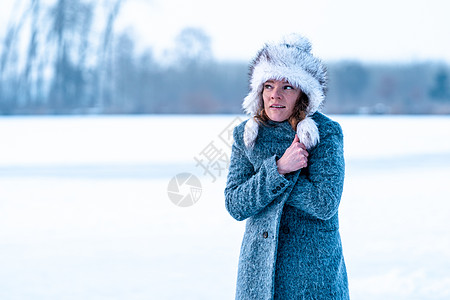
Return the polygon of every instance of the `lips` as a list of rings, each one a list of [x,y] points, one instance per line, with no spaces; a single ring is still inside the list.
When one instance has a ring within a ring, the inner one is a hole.
[[[271,108],[278,108],[276,109],[287,108],[285,106],[276,104],[274,104],[269,107]]]

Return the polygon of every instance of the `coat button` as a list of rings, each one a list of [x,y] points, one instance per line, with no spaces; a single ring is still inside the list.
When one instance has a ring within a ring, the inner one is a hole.
[[[283,182],[281,183],[280,184],[281,187],[285,187],[285,185]]]
[[[275,190],[274,188],[272,191],[273,194],[276,194],[277,192],[276,188]]]
[[[263,233],[263,237],[265,240],[268,236],[268,232],[267,231]]]
[[[282,232],[285,234],[289,234],[290,232],[290,231],[289,227],[285,226],[282,228]]]
[[[280,188],[282,187],[278,186],[276,188],[278,191],[282,189]]]

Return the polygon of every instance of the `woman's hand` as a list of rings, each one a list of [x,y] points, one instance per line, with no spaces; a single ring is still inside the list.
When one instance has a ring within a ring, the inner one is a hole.
[[[296,134],[294,139],[292,143],[286,150],[282,157],[277,161],[278,172],[283,175],[292,172],[296,171],[307,166],[308,158],[307,160],[309,154],[306,150],[305,145],[299,141],[297,134]]]

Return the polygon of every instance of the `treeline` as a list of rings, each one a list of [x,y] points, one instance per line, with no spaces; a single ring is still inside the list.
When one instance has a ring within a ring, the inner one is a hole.
[[[356,62],[340,62],[329,64],[329,75],[330,79],[327,110],[333,113],[399,114],[450,114],[450,68],[446,63],[428,62],[404,64],[363,64]]]
[[[170,113],[242,113],[241,103],[248,91],[248,62],[220,62],[215,60],[211,48],[211,40],[201,29],[189,28],[182,30],[176,38],[172,49],[168,49],[164,57],[156,57],[150,49],[142,53],[137,51],[134,39],[125,32],[116,32],[114,26],[123,4],[122,0],[85,1],[77,0],[55,0],[51,6],[40,0],[31,0],[26,7],[13,14],[0,45],[0,115],[29,114],[125,114]],[[325,62],[329,70],[329,88],[325,109],[326,113],[405,114],[450,114],[450,67],[444,63],[434,62],[403,64],[370,64],[353,61]]]

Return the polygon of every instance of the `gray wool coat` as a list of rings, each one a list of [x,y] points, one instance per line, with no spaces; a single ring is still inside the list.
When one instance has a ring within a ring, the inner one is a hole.
[[[247,220],[239,260],[236,299],[348,299],[349,295],[346,270],[339,231],[338,216],[338,209],[343,188],[344,176],[343,135],[339,124],[317,111],[312,117],[319,129],[320,141],[318,145],[309,150],[308,167],[282,176],[278,173],[276,163],[293,141],[295,132],[287,121],[281,122],[268,122],[275,127],[260,126],[255,145],[252,149],[247,149],[243,142],[244,121],[234,129],[234,141],[225,191],[226,208],[235,220]]]

